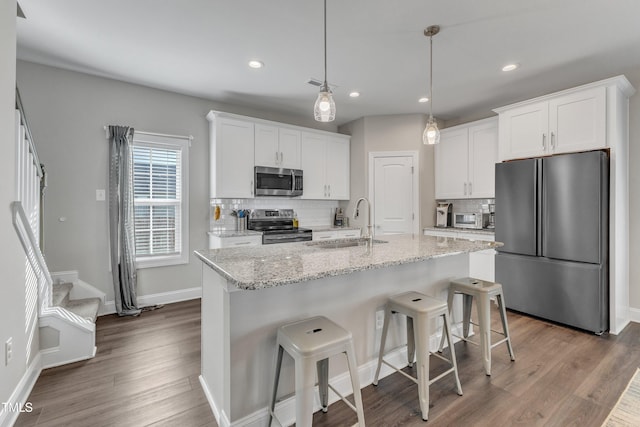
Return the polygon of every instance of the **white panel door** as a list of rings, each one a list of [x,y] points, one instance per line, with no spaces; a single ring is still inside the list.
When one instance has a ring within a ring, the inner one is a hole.
[[[413,207],[413,160],[411,156],[405,157],[378,157],[374,159],[374,197],[372,201],[374,211],[375,235],[396,234],[405,234],[412,233],[414,216]]]

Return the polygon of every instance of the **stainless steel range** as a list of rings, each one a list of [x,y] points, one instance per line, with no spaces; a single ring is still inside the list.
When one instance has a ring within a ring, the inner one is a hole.
[[[248,229],[263,232],[262,244],[268,244],[307,241],[312,241],[312,230],[308,229],[294,227],[294,211],[291,209],[257,209],[252,211],[248,219]]]

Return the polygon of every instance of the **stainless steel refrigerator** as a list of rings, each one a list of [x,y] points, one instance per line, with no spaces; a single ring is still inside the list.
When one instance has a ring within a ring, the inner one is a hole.
[[[609,200],[608,194],[609,182],[608,154],[603,151],[588,152],[506,162],[496,165],[495,237],[497,241],[505,243],[496,256],[495,273],[497,283],[502,283],[507,308],[600,334],[608,329],[608,267],[609,255],[608,222]]]

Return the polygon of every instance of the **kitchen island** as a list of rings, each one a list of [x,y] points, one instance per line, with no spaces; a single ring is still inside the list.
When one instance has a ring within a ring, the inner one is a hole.
[[[369,248],[363,239],[299,243],[197,251],[196,255],[202,260],[202,369],[200,381],[220,426],[241,425],[266,425],[268,404],[273,383],[276,349],[276,330],[282,324],[317,315],[327,316],[352,332],[362,387],[372,383],[380,337],[379,317],[388,296],[411,289],[446,300],[446,289],[451,278],[469,275],[468,253],[495,247],[499,243],[426,236],[396,235],[383,237],[384,242],[377,240]],[[277,404],[276,409],[283,421],[294,421],[293,377],[293,361],[286,356],[283,364],[279,396],[290,397]],[[345,361],[338,357],[330,361],[330,379],[342,393],[351,394]],[[392,348],[404,341],[404,322],[399,319],[391,324],[388,348]],[[403,351],[396,351],[394,355],[402,364]],[[432,340],[437,347],[437,335]],[[330,395],[330,403],[336,399]],[[388,375],[389,369],[381,374]]]

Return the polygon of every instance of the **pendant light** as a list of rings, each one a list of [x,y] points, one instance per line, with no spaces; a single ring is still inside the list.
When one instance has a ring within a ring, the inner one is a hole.
[[[326,26],[327,17],[326,0],[324,0],[324,81],[322,85],[317,99],[314,106],[314,116],[316,121],[325,122],[330,122],[335,119],[336,111],[336,107],[332,95],[332,93],[327,82],[327,62],[326,33],[327,35]]]
[[[430,115],[425,129],[423,133],[423,144],[428,145],[433,145],[439,143],[440,137],[440,132],[436,122],[433,117],[433,90],[432,85],[433,69],[432,65],[433,63],[433,59],[432,37],[440,32],[440,28],[438,25],[428,26],[424,31],[424,35],[430,38],[430,86],[429,91]]]

